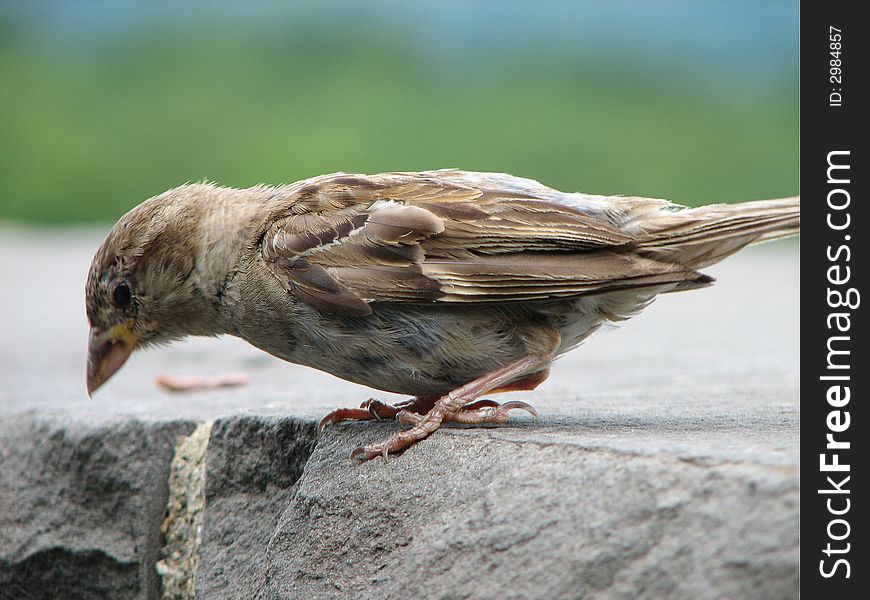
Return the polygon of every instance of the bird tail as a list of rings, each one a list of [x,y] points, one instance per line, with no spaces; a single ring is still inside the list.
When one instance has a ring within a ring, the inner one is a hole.
[[[658,210],[642,210],[637,212],[633,223],[640,231],[638,238],[638,253],[657,260],[679,264],[694,269],[702,268],[718,262],[748,245],[800,234],[800,197],[787,198],[732,204],[711,205],[688,209],[672,210],[673,205],[663,207],[659,205]]]

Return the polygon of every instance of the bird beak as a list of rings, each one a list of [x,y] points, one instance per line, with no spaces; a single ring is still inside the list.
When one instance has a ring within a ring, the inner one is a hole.
[[[93,326],[90,330],[88,349],[87,374],[87,387],[89,396],[103,384],[122,367],[136,346],[138,339],[131,329],[132,324],[130,322],[113,327],[107,333]]]

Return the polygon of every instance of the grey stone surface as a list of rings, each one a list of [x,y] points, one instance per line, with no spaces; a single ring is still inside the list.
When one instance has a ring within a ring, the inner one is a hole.
[[[86,329],[82,283],[103,231],[28,230],[0,227],[0,598],[159,598],[156,563],[174,552],[160,530],[168,511],[170,468],[179,441],[199,424],[213,424],[203,462],[202,526],[195,586],[200,598],[504,597],[564,598],[793,598],[797,589],[798,542],[799,342],[798,251],[795,242],[752,248],[707,271],[720,280],[714,288],[666,296],[617,330],[599,335],[555,365],[551,379],[538,390],[510,395],[534,403],[542,419],[518,417],[502,428],[488,429],[445,428],[396,459],[358,464],[346,458],[352,448],[390,433],[394,424],[341,424],[316,440],[315,421],[332,408],[356,405],[373,392],[312,370],[280,362],[235,339],[197,339],[133,356],[123,371],[91,400],[84,390]],[[241,370],[250,375],[250,386],[199,393],[168,395],[152,385],[156,374],[202,375]]]
[[[0,430],[0,598],[118,598],[155,597],[161,585],[154,566],[161,549],[160,528],[167,501],[168,464],[178,437],[192,429],[189,423],[168,419],[164,422],[148,424],[133,420],[104,425],[66,420],[62,422],[31,414],[12,417],[4,415]]]
[[[291,501],[297,481],[312,451],[317,436],[315,423],[288,418],[231,417],[214,421],[206,464],[205,510],[199,569],[196,578],[197,594],[203,598],[250,598],[254,590],[261,589],[266,575],[264,559],[267,547],[281,513]]]
[[[795,470],[725,462],[709,465],[662,453],[646,456],[612,450],[594,450],[558,439],[542,443],[533,424],[522,424],[507,435],[451,430],[407,451],[400,459],[355,465],[343,460],[350,448],[372,437],[373,430],[354,426],[330,432],[313,453],[294,499],[282,516],[268,549],[268,598],[389,598],[412,597],[490,598],[795,598],[798,590],[798,487]],[[382,436],[391,428],[377,427]]]

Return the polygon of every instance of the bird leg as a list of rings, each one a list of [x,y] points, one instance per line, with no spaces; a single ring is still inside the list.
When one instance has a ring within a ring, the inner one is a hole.
[[[499,388],[506,387],[524,373],[539,371],[551,362],[552,354],[527,356],[512,362],[464,385],[438,399],[430,410],[423,415],[410,410],[400,410],[395,417],[401,422],[414,425],[410,429],[398,432],[381,442],[358,448],[352,452],[351,457],[359,457],[369,459],[379,455],[387,457],[389,453],[398,453],[434,432],[446,421],[477,424],[482,423],[500,423],[506,421],[508,411],[513,408],[520,408],[537,415],[532,407],[523,402],[510,402],[500,405],[490,400],[476,400],[482,395]]]
[[[551,369],[547,368],[529,374],[504,385],[489,391],[487,394],[491,394],[515,391],[531,391],[535,389],[548,378]]]

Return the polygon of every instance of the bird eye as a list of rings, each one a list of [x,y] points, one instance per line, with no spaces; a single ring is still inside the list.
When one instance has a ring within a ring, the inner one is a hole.
[[[129,285],[125,282],[121,282],[113,289],[113,302],[120,308],[124,308],[128,307],[132,299],[132,293]]]

